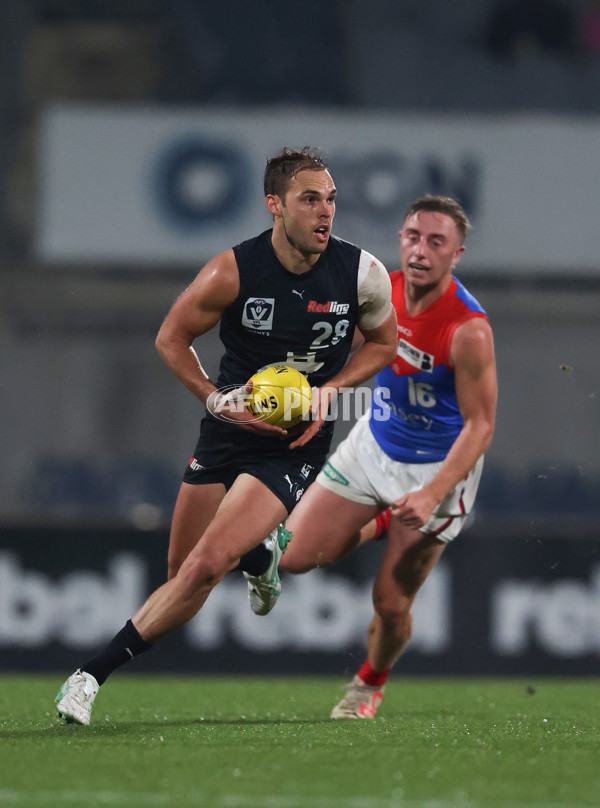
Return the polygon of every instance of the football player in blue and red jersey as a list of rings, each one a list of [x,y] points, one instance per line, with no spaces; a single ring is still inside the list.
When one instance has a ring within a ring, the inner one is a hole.
[[[334,563],[375,533],[377,519],[386,529],[387,542],[374,587],[374,613],[368,632],[368,655],[341,702],[332,709],[332,718],[372,718],[381,702],[387,676],[412,634],[411,609],[415,596],[450,541],[457,536],[473,506],[485,453],[494,432],[497,382],[492,331],[485,310],[452,273],[462,254],[469,224],[463,209],[454,199],[426,195],[408,208],[400,234],[401,271],[391,273],[393,303],[397,314],[397,349],[395,359],[377,375],[372,406],[333,454],[286,523],[293,536],[279,568],[296,574]],[[266,614],[275,603],[277,591],[260,577],[252,582],[251,601],[253,611]]]

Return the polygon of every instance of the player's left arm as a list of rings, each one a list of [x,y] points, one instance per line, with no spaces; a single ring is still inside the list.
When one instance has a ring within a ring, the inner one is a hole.
[[[327,382],[326,386],[331,387],[338,391],[344,388],[352,388],[363,382],[368,380],[394,360],[397,348],[397,321],[395,309],[391,308],[382,323],[373,328],[358,327],[363,339],[362,344],[356,349],[343,369]]]
[[[461,430],[438,472],[429,484],[419,491],[402,498],[392,505],[392,514],[405,523],[419,527],[427,522],[434,507],[446,497],[468,473],[490,444],[494,431],[497,396],[497,379],[492,330],[487,320],[474,317],[457,328],[453,336],[450,353],[450,361],[454,369],[457,400],[464,422]]]
[[[344,367],[321,388],[326,396],[325,390],[332,391],[328,394],[331,399],[343,388],[353,388],[372,377],[395,359],[397,347],[397,322],[396,313],[391,301],[391,281],[386,268],[379,260],[366,251],[362,251],[359,267],[357,295],[359,306],[359,314],[356,333],[353,339],[350,357]]]
[[[321,387],[313,390],[313,399],[311,405],[311,423],[297,440],[290,444],[290,448],[303,445],[314,436],[324,421],[330,405],[335,399],[342,388],[352,388],[371,378],[395,358],[397,346],[397,323],[396,314],[391,301],[391,283],[386,269],[382,263],[369,254],[363,251],[361,259],[364,265],[360,270],[358,291],[359,309],[358,329],[362,337],[362,345],[358,339],[353,340],[353,346],[358,346],[344,367]]]

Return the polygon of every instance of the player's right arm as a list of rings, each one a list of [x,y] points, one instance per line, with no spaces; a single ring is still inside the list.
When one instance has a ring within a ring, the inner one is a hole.
[[[492,330],[488,321],[482,318],[473,318],[460,325],[456,330],[452,339],[449,359],[454,369],[457,401],[463,418],[463,426],[434,478],[421,489],[410,493],[391,504],[391,514],[406,524],[421,527],[429,518],[435,506],[445,498],[465,477],[490,444],[494,431],[497,396],[497,378]]]
[[[198,274],[195,279],[176,300],[160,328],[155,342],[158,353],[177,378],[212,411],[226,407],[228,421],[236,421],[240,426],[258,433],[287,434],[282,429],[256,420],[245,407],[235,406],[230,410],[220,397],[215,385],[208,376],[193,346],[194,340],[209,331],[220,319],[225,309],[235,301],[240,289],[239,273],[233,250],[228,250],[212,258]]]
[[[192,344],[196,338],[209,331],[220,319],[224,310],[235,301],[239,290],[239,274],[233,251],[229,250],[211,259],[198,274],[195,279],[176,300],[159,329],[155,344],[159,354],[177,378],[204,403],[216,388],[206,373]]]

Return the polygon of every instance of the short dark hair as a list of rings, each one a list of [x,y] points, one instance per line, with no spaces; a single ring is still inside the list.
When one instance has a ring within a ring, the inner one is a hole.
[[[324,155],[316,149],[305,147],[301,149],[292,149],[285,146],[280,153],[267,161],[264,177],[264,195],[274,194],[283,199],[288,188],[290,181],[299,172],[303,170],[327,170],[327,161]]]
[[[471,227],[470,223],[465,212],[459,203],[451,197],[427,194],[413,202],[405,212],[405,220],[420,211],[425,211],[441,213],[449,216],[454,220],[461,239],[461,243],[464,242]]]

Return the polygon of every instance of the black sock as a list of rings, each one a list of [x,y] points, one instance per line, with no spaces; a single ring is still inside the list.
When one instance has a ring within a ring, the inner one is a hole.
[[[272,560],[272,554],[262,543],[242,556],[238,565],[238,569],[248,573],[253,576],[258,576],[264,573],[268,568]]]
[[[132,622],[128,620],[126,624],[100,653],[81,665],[80,669],[94,676],[100,685],[104,683],[107,677],[118,667],[151,648],[152,644],[142,639]]]

